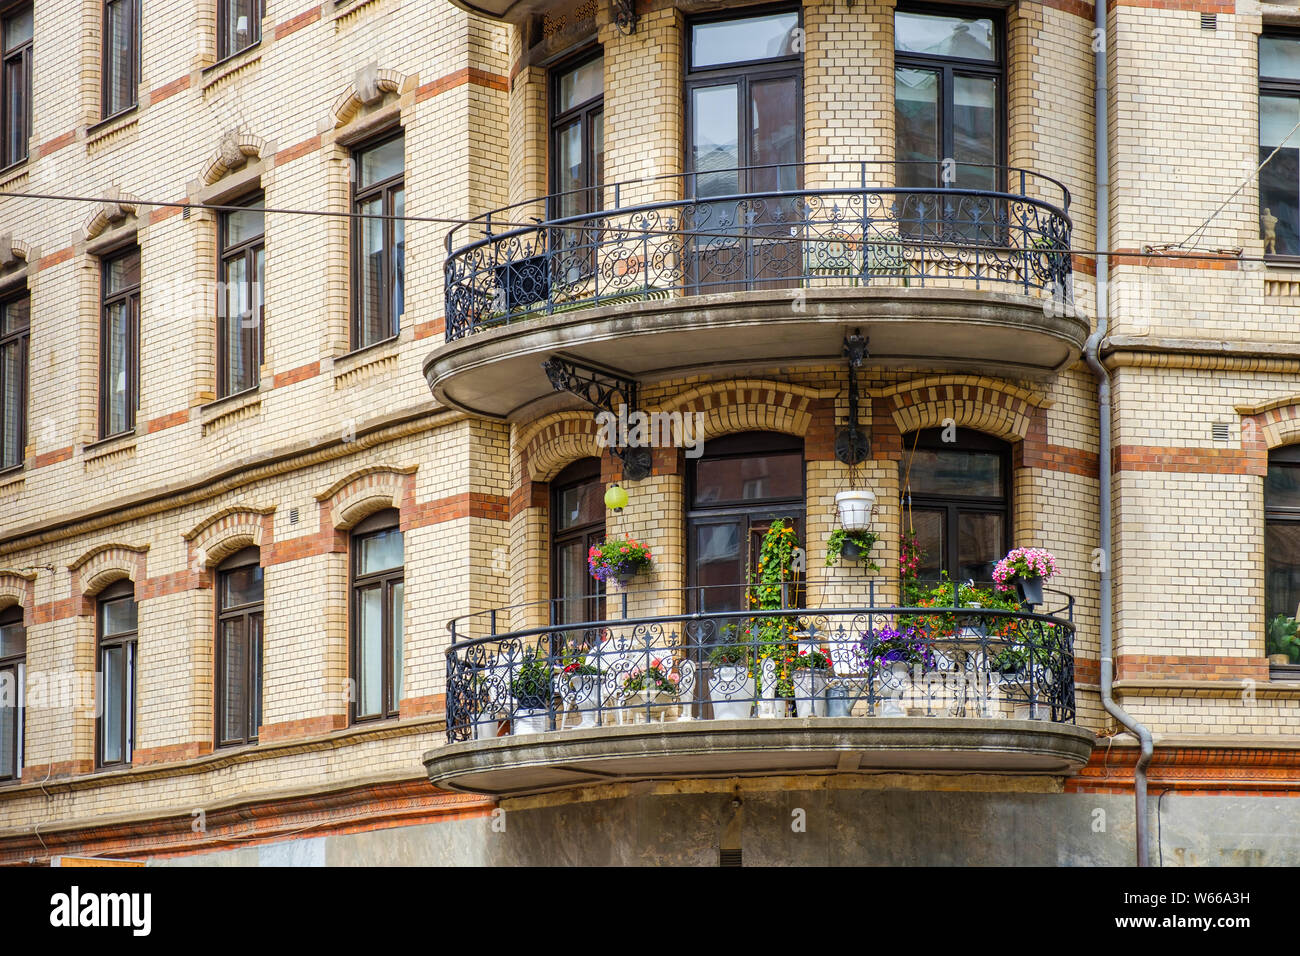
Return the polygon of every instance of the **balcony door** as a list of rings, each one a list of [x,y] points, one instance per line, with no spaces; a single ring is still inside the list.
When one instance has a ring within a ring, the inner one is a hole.
[[[593,577],[588,564],[588,553],[591,547],[603,541],[605,536],[603,491],[600,479],[600,461],[596,458],[584,458],[568,466],[551,483],[551,517],[552,551],[551,567],[553,622],[557,624],[573,624],[604,619],[604,583]]]
[[[695,232],[686,249],[691,278],[699,293],[788,286],[802,272],[798,236],[803,217],[800,200],[803,117],[802,70],[799,11],[794,9],[740,18],[697,20],[690,25],[688,70],[686,83],[688,198],[739,197],[717,202],[700,202],[687,207],[683,225]]]
[[[551,220],[586,216],[600,211],[602,204],[601,184],[603,180],[603,53],[584,56],[550,72],[550,117],[551,197],[547,214]],[[573,227],[553,229],[550,238],[552,281],[562,287],[580,283],[592,273],[595,261],[596,232],[580,222]]]

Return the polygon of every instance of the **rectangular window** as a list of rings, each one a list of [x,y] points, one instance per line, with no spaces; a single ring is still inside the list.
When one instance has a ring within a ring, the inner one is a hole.
[[[404,303],[404,223],[399,217],[404,216],[404,137],[399,135],[355,151],[353,155],[353,315],[351,343],[355,350],[397,336]]]
[[[26,637],[21,607],[12,606],[0,613],[0,781],[20,779],[23,760],[25,701]]]
[[[264,241],[264,215],[261,209],[262,198],[258,196],[244,202],[248,209],[221,213],[219,223],[219,238],[218,357],[217,361],[219,396],[224,397],[258,387],[264,342],[263,317]]]
[[[602,205],[600,185],[603,179],[603,54],[598,54],[551,73],[550,132],[551,182],[552,203],[547,215],[554,219],[588,215],[598,211]],[[592,273],[595,261],[595,233],[581,228],[555,229],[550,239],[553,258],[551,273],[557,281],[568,284],[576,283]],[[524,297],[511,297],[519,305],[528,299]]]
[[[130,582],[122,582],[105,590],[97,603],[99,694],[99,715],[97,719],[97,766],[104,767],[130,764],[134,745],[137,629],[137,609],[133,586]]]
[[[1300,35],[1262,35],[1259,40],[1259,162],[1265,163],[1259,174],[1260,230],[1266,256],[1300,257]]]
[[[138,379],[140,300],[140,254],[138,249],[133,248],[103,260],[102,265],[102,307],[100,331],[100,439],[134,430],[138,401]]]
[[[403,670],[403,537],[395,511],[387,511],[368,519],[354,531],[352,538],[352,638],[351,675],[355,688],[351,719],[358,721],[398,716]]]
[[[263,14],[263,0],[218,0],[218,59],[224,59],[259,43],[261,38],[261,22]]]
[[[27,426],[27,412],[30,300],[26,295],[0,303],[0,470],[20,466],[24,461]]]
[[[223,562],[217,573],[216,706],[216,745],[223,746],[251,743],[257,740],[262,718],[263,571],[258,550],[252,547]]]
[[[0,129],[4,138],[0,145],[0,168],[11,166],[26,160],[28,153],[28,144],[32,131],[32,86],[33,4],[25,3],[10,8],[0,14],[0,43],[3,59],[0,69]]]
[[[102,82],[102,117],[108,118],[137,106],[137,90],[141,80],[140,49],[140,0],[105,0],[103,17]]]

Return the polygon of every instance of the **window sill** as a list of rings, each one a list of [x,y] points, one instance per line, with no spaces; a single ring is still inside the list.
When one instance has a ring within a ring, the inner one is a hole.
[[[1269,682],[1275,682],[1300,681],[1300,664],[1292,664],[1290,665],[1270,665],[1269,672]]]
[[[30,159],[30,154],[21,159],[0,169],[0,182],[12,176],[15,176],[23,172]]]
[[[261,385],[211,402],[201,407],[200,412],[201,431],[204,436],[208,435],[212,430],[256,415],[260,411],[263,395]]]
[[[390,365],[396,365],[401,344],[401,338],[399,334],[353,351],[335,359],[332,370],[336,389],[347,387]]]
[[[201,85],[204,92],[225,79],[244,69],[260,62],[262,53],[262,40],[203,68],[201,75]]]
[[[84,460],[91,461],[116,451],[135,448],[137,435],[135,429],[103,438],[84,446],[82,450]]]
[[[89,148],[136,124],[139,119],[139,107],[136,105],[87,127],[85,145]]]

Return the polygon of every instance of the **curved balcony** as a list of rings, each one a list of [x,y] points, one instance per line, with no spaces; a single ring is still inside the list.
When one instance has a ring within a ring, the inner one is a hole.
[[[445,272],[445,345],[428,357],[423,370],[436,399],[474,413],[503,419],[519,414],[551,392],[537,365],[555,353],[640,378],[776,365],[839,363],[845,332],[860,328],[869,341],[869,362],[1043,378],[1076,361],[1089,329],[1071,306],[1069,193],[1061,183],[1024,170],[996,168],[985,177],[1010,184],[1006,190],[871,185],[896,168],[863,163],[748,168],[632,181],[539,199],[487,214],[448,233]],[[724,192],[718,183],[766,187]],[[559,216],[556,211],[589,207],[598,211]]]
[[[625,618],[547,626],[458,640],[468,625],[486,626],[488,619],[453,622],[453,644],[448,653],[447,745],[424,755],[430,780],[441,788],[501,796],[626,781],[879,771],[1067,775],[1085,763],[1092,749],[1093,733],[1075,726],[1072,598],[1046,613],[973,607],[859,607],[750,611]]]

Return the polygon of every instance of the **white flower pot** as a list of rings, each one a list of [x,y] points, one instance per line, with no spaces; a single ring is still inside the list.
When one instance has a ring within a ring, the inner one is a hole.
[[[547,732],[549,728],[549,716],[546,709],[539,710],[523,710],[517,711],[512,720],[512,735],[521,735]]]
[[[755,680],[748,675],[746,666],[727,664],[714,668],[709,681],[710,694],[714,719],[746,719],[751,716],[755,694]]]
[[[846,531],[865,531],[869,530],[876,503],[876,495],[870,491],[840,491],[836,496],[836,503],[841,525]]]
[[[565,729],[582,729],[598,726],[598,708],[600,693],[600,676],[588,674],[568,677],[569,693],[565,696],[567,705],[578,712],[580,719],[578,723],[565,722]]]
[[[673,696],[664,692],[654,693],[638,692],[627,698],[621,711],[623,723],[627,724],[672,722],[681,718],[682,704]]]
[[[823,694],[827,679],[825,669],[801,669],[793,672],[792,677],[797,716],[802,717],[824,717],[826,704]]]
[[[473,740],[485,740],[494,739],[498,736],[499,726],[498,720],[494,717],[480,717],[478,722],[474,726]]]

